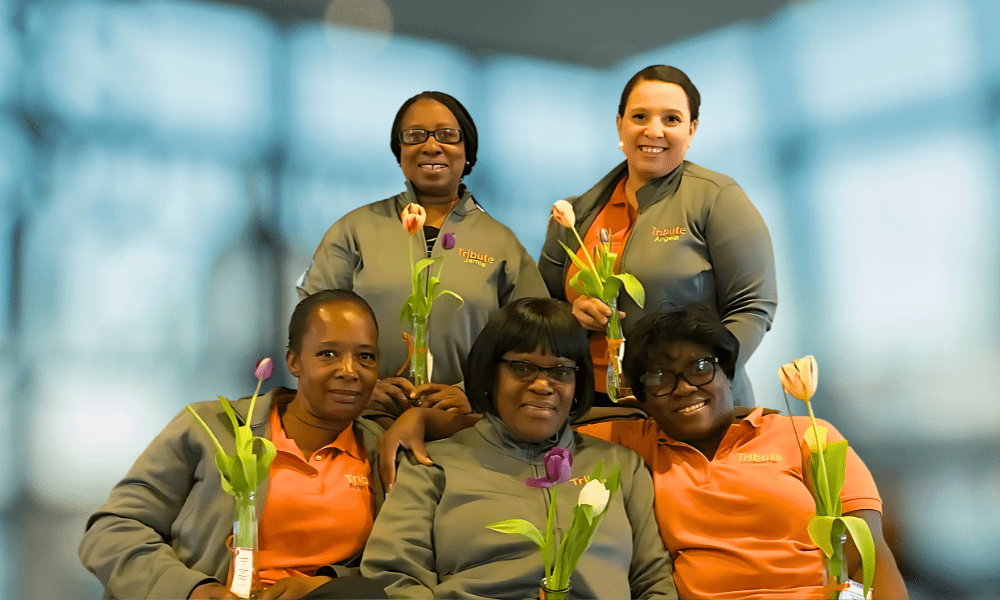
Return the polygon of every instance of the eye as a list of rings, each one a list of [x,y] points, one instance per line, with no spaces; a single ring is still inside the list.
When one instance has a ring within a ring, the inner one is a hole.
[[[377,363],[377,359],[374,353],[367,352],[359,353],[358,359],[360,363],[366,366],[373,366]]]
[[[332,350],[323,350],[319,352],[318,351],[317,356],[325,358],[331,358],[335,357],[335,352]]]
[[[518,377],[525,377],[529,376],[535,372],[534,366],[524,362],[512,362],[508,363],[514,375]]]
[[[567,383],[573,381],[575,378],[576,369],[566,366],[558,366],[548,370],[549,375],[555,380],[560,382]]]

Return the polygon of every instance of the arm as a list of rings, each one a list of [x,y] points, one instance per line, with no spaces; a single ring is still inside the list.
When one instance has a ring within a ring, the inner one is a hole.
[[[361,575],[373,580],[392,598],[433,598],[438,579],[436,572],[433,531],[436,508],[441,497],[445,482],[444,472],[441,468],[421,465],[412,460],[403,460],[400,466],[399,485],[389,494],[375,523],[362,559]]]
[[[424,465],[430,466],[434,464],[425,448],[424,441],[443,439],[473,425],[480,420],[481,414],[460,414],[428,408],[416,407],[407,411],[396,420],[379,439],[379,459],[380,476],[390,490],[396,478],[396,457],[400,447],[409,449],[417,461]]]
[[[361,257],[349,225],[343,218],[333,224],[323,237],[314,254],[312,262],[297,284],[297,290],[300,300],[307,296],[326,289],[353,289],[353,274]]]
[[[121,598],[167,597],[186,598],[197,587],[214,578],[217,569],[196,570],[182,562],[172,547],[171,532],[179,514],[186,508],[185,515],[202,522],[210,522],[214,512],[224,511],[231,524],[232,504],[224,500],[198,507],[188,505],[192,489],[198,487],[202,499],[216,496],[209,487],[214,485],[222,495],[213,456],[206,456],[205,452],[214,448],[203,432],[199,432],[192,416],[185,409],[153,441],[138,459],[124,479],[114,487],[106,504],[91,516],[79,548],[79,556],[84,566],[95,574],[110,595]],[[217,540],[211,527],[204,528],[200,542],[206,554],[192,559],[206,566],[228,558],[224,536]],[[202,444],[192,438],[199,433]],[[205,515],[197,514],[203,508]]]
[[[882,531],[882,514],[874,510],[857,510],[843,514],[862,518],[867,522],[871,531],[875,546],[876,556],[876,562],[874,579],[872,587],[874,599],[895,599],[908,598],[908,593],[904,582],[896,564],[893,554],[884,539]],[[845,548],[845,552],[851,579],[860,582],[864,580],[860,555],[854,543],[848,543]]]
[[[498,302],[501,307],[517,299],[529,297],[549,297],[550,293],[543,279],[535,262],[520,243],[514,234],[510,232],[511,239],[510,243],[516,247],[515,257],[511,257],[506,264],[505,274],[506,282],[505,289],[498,290]]]
[[[672,561],[669,554],[665,549],[653,509],[655,493],[651,476],[645,464],[636,452],[626,451],[629,458],[628,462],[622,465],[622,488],[626,510],[632,530],[633,542],[633,554],[629,577],[630,585],[633,598],[678,598],[672,575]],[[626,482],[632,483],[626,488]]]
[[[770,328],[777,307],[777,294],[774,257],[770,236],[763,219],[739,186],[734,183],[723,188],[711,209],[706,228],[706,240],[716,282],[717,304],[724,323],[740,342],[740,364],[745,364]]]
[[[569,259],[565,251],[559,243],[560,240],[572,249],[578,247],[575,238],[569,234],[567,229],[550,219],[548,225],[545,241],[538,262],[538,270],[551,297],[566,300],[563,277],[565,272],[565,266]]]

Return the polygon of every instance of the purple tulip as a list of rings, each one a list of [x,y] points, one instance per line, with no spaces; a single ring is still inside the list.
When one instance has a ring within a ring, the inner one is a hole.
[[[571,467],[573,459],[571,451],[567,449],[554,447],[546,453],[544,461],[547,476],[543,478],[529,478],[525,480],[525,484],[531,487],[540,488],[547,488],[564,482],[570,479],[571,471]]]
[[[606,229],[602,228],[599,233],[599,239],[601,243],[608,244],[610,243],[610,232]]]
[[[254,372],[256,377],[260,380],[265,380],[270,378],[273,372],[273,361],[268,357],[267,357],[260,360],[257,364]]]
[[[451,250],[455,245],[455,238],[454,233],[444,233],[442,243],[444,250]]]

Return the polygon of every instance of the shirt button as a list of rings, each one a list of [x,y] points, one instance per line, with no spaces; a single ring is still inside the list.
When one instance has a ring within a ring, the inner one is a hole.
[[[310,476],[312,478],[316,478],[318,475],[318,473],[311,473]]]
[[[318,461],[323,459],[323,455],[322,454],[318,454],[314,456],[314,459]]]

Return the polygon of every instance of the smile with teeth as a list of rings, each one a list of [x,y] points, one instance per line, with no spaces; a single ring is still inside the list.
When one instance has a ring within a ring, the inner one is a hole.
[[[697,411],[702,408],[706,405],[706,401],[702,401],[693,405],[677,410],[678,413],[683,414],[689,414]]]
[[[419,166],[425,170],[435,172],[437,172],[446,168],[447,168],[447,165],[441,164],[423,164]]]
[[[664,152],[667,148],[656,146],[640,145],[639,150],[645,153],[655,154]]]

